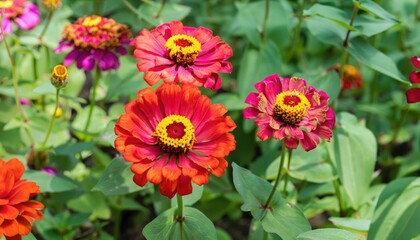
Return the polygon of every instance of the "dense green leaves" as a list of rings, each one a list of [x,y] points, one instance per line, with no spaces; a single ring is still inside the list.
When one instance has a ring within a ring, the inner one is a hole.
[[[351,206],[355,209],[359,207],[363,199],[369,188],[373,175],[374,165],[376,160],[377,144],[374,136],[370,130],[358,123],[356,117],[348,113],[339,113],[337,116],[337,126],[333,134],[333,137],[330,144],[327,144],[330,157],[334,166],[336,169],[340,180],[348,197],[348,200]]]
[[[368,234],[368,240],[381,239],[412,239],[420,236],[420,233],[418,229],[418,224],[420,220],[420,203],[419,199],[420,193],[420,178],[411,177],[398,179],[392,182],[384,189],[379,198]]]

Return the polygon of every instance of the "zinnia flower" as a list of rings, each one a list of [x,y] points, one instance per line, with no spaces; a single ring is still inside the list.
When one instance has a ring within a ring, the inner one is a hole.
[[[87,71],[92,71],[97,64],[102,71],[113,69],[119,69],[120,63],[117,54],[124,55],[128,52],[124,46],[129,44],[132,34],[126,25],[120,24],[111,19],[94,15],[80,18],[75,23],[66,25],[63,32],[63,37],[58,46],[54,51],[55,53],[59,53],[68,48],[73,48],[66,56],[63,63],[64,66],[68,66],[75,61],[78,69],[84,69]]]
[[[32,3],[25,0],[13,0],[13,5],[4,9],[4,14],[2,17],[2,27],[0,30],[0,34],[2,28],[5,34],[10,34],[13,30],[12,22],[14,22],[20,28],[27,31],[33,29],[40,21],[40,14],[38,9],[36,5]],[[0,41],[2,38],[0,35]],[[2,13],[0,10],[0,14]]]
[[[125,108],[125,114],[121,115],[115,126],[116,139],[115,144],[116,149],[123,154],[125,160],[132,163],[131,170],[135,175],[133,181],[140,186],[144,186],[148,182],[159,185],[161,194],[171,198],[177,193],[182,196],[192,193],[192,186],[191,181],[198,185],[207,184],[210,172],[217,176],[222,176],[228,164],[225,158],[229,153],[235,149],[235,138],[229,132],[237,127],[229,116],[223,116],[228,111],[222,104],[212,104],[207,96],[201,94],[197,87],[189,85],[163,84],[155,92],[149,88],[140,90],[137,95],[137,99],[128,103]]]
[[[145,73],[144,78],[147,83],[152,86],[162,79],[167,83],[179,82],[182,84],[192,84],[196,86],[203,86],[215,90],[221,88],[221,77],[216,73],[221,72],[231,73],[232,69],[232,64],[226,60],[232,56],[232,50],[228,44],[224,42],[217,36],[213,36],[212,31],[206,28],[202,27],[197,28],[185,26],[179,21],[171,21],[173,22],[163,24],[150,31],[145,29],[135,38],[131,44],[135,46],[134,57],[140,59],[137,64],[138,70]]]
[[[252,106],[245,109],[243,113],[245,119],[256,119],[255,123],[259,128],[257,135],[262,141],[272,137],[279,140],[284,139],[287,148],[294,149],[301,143],[302,147],[307,151],[314,149],[319,142],[321,138],[328,141],[332,136],[332,129],[335,123],[335,115],[332,109],[328,107],[329,96],[323,91],[317,91],[313,86],[307,86],[305,79],[295,77],[289,78],[281,78],[276,74],[267,77],[255,85],[258,92],[251,92],[244,102]]]
[[[343,76],[341,80],[341,85],[343,90],[349,90],[355,87],[359,89],[363,88],[362,87],[362,77],[360,72],[357,68],[352,65],[348,64],[347,63],[344,67],[343,72]],[[335,70],[335,71],[339,72],[340,68],[340,64],[338,64],[333,66],[328,70]]]
[[[27,235],[32,231],[31,222],[37,220],[41,220],[43,215],[41,211],[44,207],[43,203],[29,199],[40,192],[39,186],[34,182],[20,179],[23,174],[25,169],[23,164],[17,158],[13,158],[7,162],[0,158],[0,238],[4,236],[8,239],[21,239],[21,236]]]
[[[406,91],[406,99],[408,103],[415,103],[420,102],[420,88],[412,88]],[[409,79],[411,83],[416,84],[420,84],[420,72],[418,71],[414,71],[410,73]],[[415,56],[411,58],[411,62],[416,68],[420,69],[420,58],[417,56]]]

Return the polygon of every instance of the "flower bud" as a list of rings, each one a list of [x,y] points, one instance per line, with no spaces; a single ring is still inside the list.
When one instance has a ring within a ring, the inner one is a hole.
[[[52,11],[56,9],[61,6],[61,0],[43,0],[43,6],[47,9],[51,11]]]
[[[52,85],[53,85],[57,88],[62,88],[66,86],[67,84],[68,72],[66,67],[62,65],[56,65],[53,70],[51,76],[52,76],[51,81]]]

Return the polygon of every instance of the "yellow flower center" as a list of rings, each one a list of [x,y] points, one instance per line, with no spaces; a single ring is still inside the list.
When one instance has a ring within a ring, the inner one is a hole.
[[[0,1],[0,8],[11,8],[13,4],[13,1],[11,0],[7,0],[5,1]]]
[[[295,90],[291,91],[286,91],[279,93],[276,97],[275,104],[273,110],[274,116],[277,120],[282,122],[288,125],[293,125],[297,124],[301,122],[305,113],[308,108],[310,108],[310,104],[308,100],[304,94],[298,91]]]
[[[101,22],[102,18],[99,16],[93,16],[89,17],[86,17],[83,22],[82,25],[85,27],[89,27],[96,26]]]
[[[158,137],[159,141],[158,143],[164,152],[173,153],[185,152],[192,148],[195,140],[194,127],[189,119],[183,116],[177,115],[169,115],[161,120],[158,124],[155,131],[154,135]]]
[[[183,34],[179,34],[173,36],[168,39],[164,46],[169,52],[169,57],[177,63],[181,65],[190,65],[194,63],[198,54],[201,50],[201,43],[194,37]]]

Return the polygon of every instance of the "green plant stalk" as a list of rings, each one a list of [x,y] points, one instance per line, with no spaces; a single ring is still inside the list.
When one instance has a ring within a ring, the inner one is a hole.
[[[263,30],[261,36],[263,42],[265,43],[265,42],[267,38],[268,18],[269,20],[269,6],[270,0],[266,0],[265,3],[265,13],[263,23]]]
[[[417,2],[415,10],[415,20],[419,20],[420,18],[420,12],[419,14],[420,8],[420,0],[417,0]]]
[[[176,220],[179,222],[180,226],[180,239],[182,240],[182,233],[183,217],[183,200],[181,195],[178,194],[176,195],[177,199],[177,207]]]
[[[344,67],[347,62],[347,55],[348,55],[347,51],[348,43],[351,31],[350,29],[349,29],[346,34],[345,38],[343,41],[343,50],[341,58],[341,62],[339,71],[339,75],[340,79],[342,79],[344,74]],[[352,26],[356,17],[357,13],[359,10],[359,9],[356,3],[354,3],[354,6],[352,14],[349,25]]]
[[[49,11],[47,17],[46,22],[43,29],[42,30],[38,38],[39,40],[38,48],[42,43],[43,41],[43,38],[50,24],[54,11],[50,10]]]
[[[13,84],[14,88],[14,95],[17,108],[22,118],[24,124],[23,127],[30,141],[31,145],[35,144],[34,143],[34,140],[32,135],[30,131],[26,125],[25,124],[29,122],[29,120],[26,116],[19,99],[20,99],[19,95],[18,86],[18,82],[15,63],[13,59],[12,55],[3,30],[2,24],[0,24],[1,35],[9,58],[12,71]],[[4,9],[2,8],[1,10],[0,23],[2,22],[4,14]]]
[[[96,94],[97,88],[99,81],[101,72],[99,66],[96,66],[95,72],[95,76],[92,88],[92,93],[90,102],[90,106],[88,116],[84,130],[85,134],[87,132],[90,124],[93,111],[94,108],[96,104]]]
[[[126,8],[139,17],[140,17],[139,13],[138,13],[136,8],[129,2],[126,0],[122,0],[123,4],[127,7]]]
[[[290,50],[286,59],[286,62],[290,61],[294,55],[297,50],[298,46],[299,46],[301,29],[303,20],[303,15],[304,9],[306,2],[306,0],[303,0],[299,13],[298,23],[293,36],[292,45],[293,43],[291,50]]]
[[[161,15],[167,2],[167,0],[162,0],[160,7],[156,15],[156,18],[159,18]]]
[[[58,109],[59,105],[59,94],[60,90],[58,87],[56,90],[56,95],[55,99],[56,103],[55,108],[51,117],[51,118],[47,132],[47,133],[44,140],[42,144],[42,146],[43,148],[46,144],[48,140],[52,130],[56,116],[56,113]]]
[[[283,189],[283,193],[286,193],[287,188],[288,178],[291,161],[292,154],[292,150],[290,149],[288,149],[288,156],[287,169],[285,173],[285,176]]]
[[[406,117],[409,110],[409,107],[407,107],[403,109],[402,112],[393,132],[394,133],[387,149],[388,154],[387,155],[387,165],[393,165],[392,156],[392,151],[399,133],[401,129],[402,124],[405,120]]]
[[[273,197],[275,192],[277,191],[277,187],[280,179],[281,177],[281,172],[283,168],[285,158],[285,154],[286,150],[285,143],[283,142],[280,162],[278,172],[275,181],[275,183],[269,196],[266,202],[263,207],[265,208],[263,209],[267,209]]]
[[[121,210],[115,208],[114,211],[114,219],[113,217],[114,223],[114,227],[113,232],[114,230],[113,238],[114,240],[118,240],[119,238],[121,226]]]
[[[338,179],[334,179],[333,184],[336,194],[337,199],[339,204],[339,213],[340,217],[344,217],[345,216],[344,207],[343,199],[341,193],[339,184]]]

